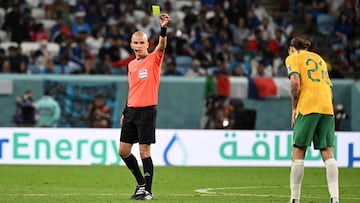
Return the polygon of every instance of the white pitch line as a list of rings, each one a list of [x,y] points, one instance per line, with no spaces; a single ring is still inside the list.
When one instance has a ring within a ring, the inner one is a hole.
[[[247,197],[245,196],[265,197],[269,197],[288,198],[288,195],[279,195],[267,194],[239,193],[235,193],[219,192],[226,190],[239,190],[239,191],[247,189],[267,189],[286,188],[289,186],[246,186],[242,187],[228,187],[210,188],[196,189],[194,194],[166,194],[170,196],[188,197],[201,195],[199,196],[240,196]],[[0,195],[9,196],[39,197],[54,196],[129,196],[132,194],[106,193],[90,193],[86,194],[82,193],[62,193],[64,194],[58,193],[18,193],[20,194],[12,193],[2,194]],[[348,195],[346,196],[342,196],[341,199],[354,200],[360,200],[360,197],[352,196]],[[315,196],[303,196],[304,198],[308,198],[321,199],[328,198],[328,196]],[[360,185],[340,185],[340,188],[354,187],[356,188],[360,187]],[[310,188],[328,187],[325,185],[312,185],[306,187]],[[159,195],[162,196],[167,196],[165,195]]]
[[[21,193],[19,194],[13,193],[9,194],[2,194],[0,195],[9,196],[26,196],[30,197],[32,196],[37,197],[56,196],[131,196],[131,194],[123,194],[115,193],[99,194],[93,193],[89,194],[77,193],[63,193],[65,194],[57,193],[52,194],[46,193],[48,194],[42,193]],[[167,194],[170,196],[185,196],[183,197],[191,196],[195,196],[198,194],[194,193],[192,194]],[[208,195],[203,195],[206,196],[210,196]]]
[[[23,193],[19,194],[14,193],[10,194],[2,194],[0,195],[11,196],[129,196],[132,194],[117,194],[119,193],[113,194],[110,193],[106,194],[99,194],[93,193],[89,194],[77,193],[63,193],[65,194],[57,193],[50,194],[48,193]]]
[[[202,194],[208,195],[219,196],[246,196],[267,197],[271,197],[288,198],[288,195],[283,195],[263,194],[258,194],[250,193],[252,194],[246,193],[235,193],[219,192],[219,190],[234,190],[255,189],[267,189],[286,188],[289,186],[246,186],[244,187],[226,187],[212,188],[196,189],[195,192]],[[312,198],[319,199],[328,198],[328,196],[313,196],[315,195],[307,196],[305,195],[302,197],[307,198]],[[360,197],[358,197],[342,196],[341,199],[354,200],[360,200]],[[313,185],[309,186],[306,186],[310,188],[327,187],[326,185]],[[360,185],[340,185],[340,188],[349,187],[360,187]]]

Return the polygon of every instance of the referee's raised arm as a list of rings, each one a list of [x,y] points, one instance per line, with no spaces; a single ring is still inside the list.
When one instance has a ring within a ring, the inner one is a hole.
[[[161,29],[159,37],[159,42],[156,47],[155,50],[157,52],[163,52],[165,50],[167,43],[167,27],[171,19],[169,15],[166,13],[162,13],[159,18],[160,18],[160,23]]]

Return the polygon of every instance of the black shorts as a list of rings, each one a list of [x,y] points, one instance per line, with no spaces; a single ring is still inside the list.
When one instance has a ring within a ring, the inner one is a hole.
[[[124,113],[124,117],[123,124],[121,130],[120,141],[123,142],[133,144],[133,143],[146,144],[151,144],[156,142],[155,137],[155,132],[157,112],[156,106],[152,106],[148,107],[134,108],[128,107]]]

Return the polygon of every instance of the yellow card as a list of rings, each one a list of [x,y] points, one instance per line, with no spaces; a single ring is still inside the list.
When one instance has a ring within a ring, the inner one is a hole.
[[[160,10],[160,6],[156,5],[152,5],[153,16],[160,16],[160,12],[161,14]]]

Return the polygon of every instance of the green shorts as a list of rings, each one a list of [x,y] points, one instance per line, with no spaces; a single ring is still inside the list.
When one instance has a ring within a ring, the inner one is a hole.
[[[293,132],[293,145],[300,147],[305,147],[310,146],[312,141],[315,149],[322,149],[328,147],[334,147],[334,137],[335,132],[334,123],[335,123],[333,115],[320,114],[314,113],[303,116],[300,112],[295,121]]]

